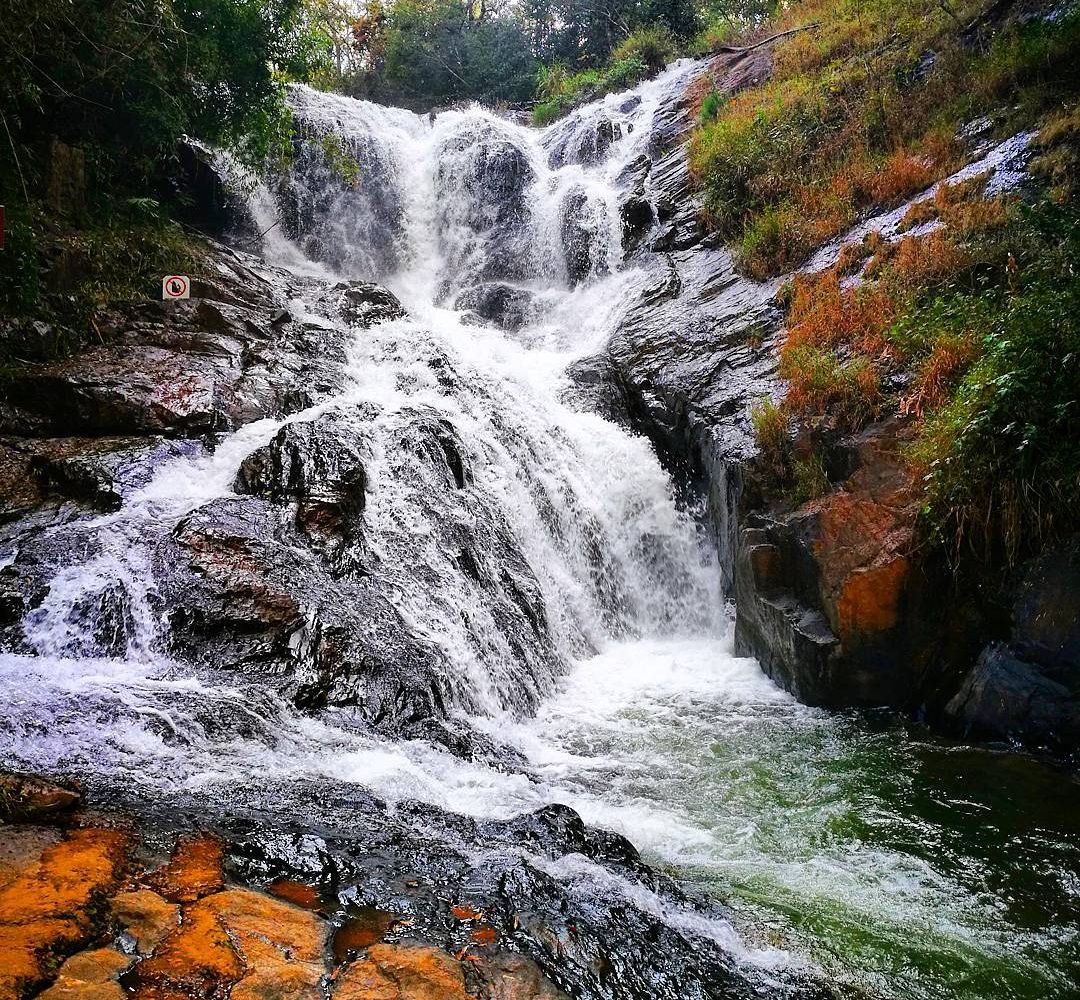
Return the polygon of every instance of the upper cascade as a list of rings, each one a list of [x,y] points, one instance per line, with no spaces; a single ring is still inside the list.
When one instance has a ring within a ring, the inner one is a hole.
[[[572,287],[619,269],[628,242],[623,208],[629,191],[648,182],[641,167],[648,154],[660,152],[669,138],[658,111],[669,112],[701,65],[684,59],[632,91],[606,96],[541,131],[476,106],[422,115],[294,85],[289,100],[299,129],[289,169],[258,191],[251,205],[261,232],[276,223],[274,238],[284,237],[307,258],[345,275],[383,281],[405,274],[423,281],[427,293],[439,304],[451,305],[463,291],[475,297],[477,284],[509,283],[535,290]]]

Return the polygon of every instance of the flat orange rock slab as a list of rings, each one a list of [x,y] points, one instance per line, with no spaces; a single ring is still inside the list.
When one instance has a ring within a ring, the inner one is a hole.
[[[462,967],[453,957],[437,948],[415,944],[375,944],[368,950],[367,955],[346,968],[339,980],[333,994],[334,1000],[472,1000],[466,992]]]
[[[43,849],[38,857],[24,851],[13,868],[8,867],[6,883],[0,889],[0,1000],[16,1000],[27,988],[45,978],[47,964],[53,956],[66,954],[89,940],[99,919],[94,905],[119,884],[131,838],[122,830],[90,828],[73,830]]]
[[[178,838],[169,864],[164,868],[149,875],[145,881],[148,886],[170,902],[179,903],[188,903],[221,890],[224,886],[223,863],[223,846],[220,840],[212,835],[197,834]]]
[[[192,997],[207,998],[230,997],[234,1000],[320,1000],[319,982],[324,973],[323,950],[328,926],[312,913],[258,892],[244,889],[229,889],[200,899],[184,908],[180,925],[156,950],[153,956],[137,965],[131,975],[137,1000],[175,1000]]]

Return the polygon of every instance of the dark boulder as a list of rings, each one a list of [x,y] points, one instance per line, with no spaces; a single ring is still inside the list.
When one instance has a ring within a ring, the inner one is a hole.
[[[180,140],[176,147],[175,166],[171,179],[172,188],[185,219],[206,232],[233,240],[251,241],[259,235],[259,229],[241,192],[239,177],[230,177],[229,171],[220,155],[196,140],[186,137]]]
[[[612,144],[623,136],[623,125],[602,111],[594,117],[584,118],[579,114],[566,119],[552,131],[548,163],[553,170],[570,164],[593,165],[605,159]]]
[[[988,644],[945,709],[946,716],[964,732],[975,736],[1012,739],[1027,744],[1071,752],[1080,747],[1080,535],[1050,549],[1023,567],[1009,587],[1008,638]]]
[[[455,309],[470,311],[482,320],[509,332],[516,332],[529,323],[536,311],[534,294],[528,290],[503,283],[482,283],[460,293],[454,303]]]
[[[337,294],[336,303],[338,315],[351,326],[367,327],[375,323],[404,317],[405,311],[396,296],[384,287],[370,282],[352,281],[336,284],[332,291]]]
[[[440,148],[435,181],[439,201],[438,230],[451,281],[457,288],[467,287],[476,281],[519,280],[528,277],[533,264],[529,229],[530,213],[526,193],[537,177],[527,155],[499,128],[487,121],[467,121],[463,131],[446,139]]]

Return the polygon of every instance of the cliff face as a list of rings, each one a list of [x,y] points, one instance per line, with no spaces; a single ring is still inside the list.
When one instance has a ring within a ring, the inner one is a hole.
[[[954,732],[978,738],[1014,740],[1067,753],[1076,749],[1080,679],[1076,625],[1080,585],[1075,538],[1010,571],[951,564],[940,547],[928,543],[918,526],[922,496],[908,452],[915,434],[914,418],[897,414],[869,425],[857,434],[840,434],[828,414],[788,440],[794,458],[821,454],[824,494],[800,504],[778,487],[754,440],[749,414],[756,401],[782,393],[775,360],[786,317],[777,300],[782,281],[760,283],[741,277],[728,252],[685,221],[676,240],[669,229],[647,241],[639,258],[655,274],[609,349],[622,398],[632,421],[650,435],[671,464],[689,474],[704,490],[727,593],[734,601],[736,651],[757,657],[771,677],[806,703],[832,708],[890,706],[918,715]],[[899,244],[908,218],[934,193],[934,187],[893,210],[867,219],[812,258],[803,273],[818,274],[869,241]],[[981,142],[953,183],[978,175],[998,194],[1026,184],[1030,136],[1022,135],[996,146]],[[685,154],[677,144],[651,169],[652,197],[658,206],[694,200],[685,182]],[[712,88],[727,96],[746,85],[745,56],[721,57],[705,70]],[[769,74],[769,60],[758,53],[754,80]],[[671,117],[689,128],[686,106]],[[684,135],[673,125],[669,142]]]

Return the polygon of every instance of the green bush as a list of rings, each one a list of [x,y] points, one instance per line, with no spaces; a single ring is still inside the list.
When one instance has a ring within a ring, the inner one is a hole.
[[[658,72],[678,56],[678,46],[669,28],[662,23],[639,28],[633,32],[617,46],[612,54],[612,66],[622,63],[637,62],[641,63],[649,74]]]
[[[716,119],[723,105],[723,101],[718,91],[714,88],[707,93],[702,101],[699,111],[699,120],[702,124]]]

